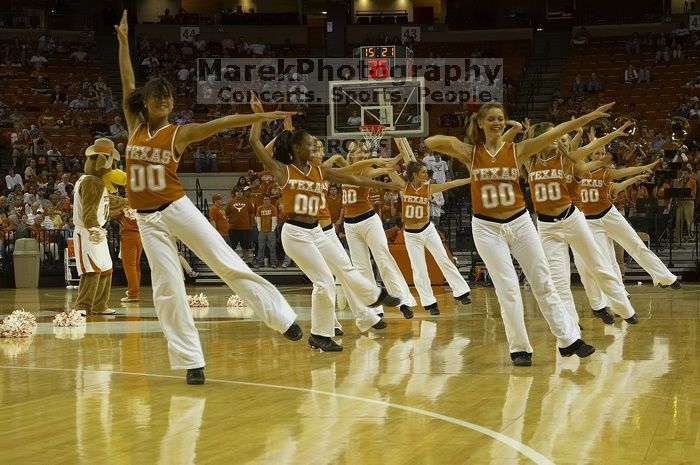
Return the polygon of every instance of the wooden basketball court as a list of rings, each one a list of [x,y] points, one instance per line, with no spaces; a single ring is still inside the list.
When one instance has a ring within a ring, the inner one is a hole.
[[[628,286],[641,321],[636,327],[620,321],[607,327],[590,315],[582,288],[574,289],[586,340],[598,349],[589,359],[562,359],[528,289],[524,290],[528,328],[535,351],[532,368],[512,367],[493,288],[474,288],[472,306],[459,306],[443,288],[436,288],[442,315],[432,318],[420,309],[413,320],[404,320],[397,310],[387,313],[388,329],[360,335],[347,310],[338,313],[345,330],[342,353],[321,353],[306,346],[309,324],[310,288],[286,287],[282,291],[298,311],[305,338],[293,343],[268,329],[249,310],[226,310],[229,289],[218,287],[189,288],[190,293],[206,292],[211,308],[194,312],[208,363],[205,386],[186,386],[183,371],[169,370],[165,343],[147,289],[140,304],[119,304],[124,288],[113,288],[112,303],[119,313],[114,317],[90,317],[84,332],[53,331],[52,316],[70,306],[76,291],[49,289],[0,291],[1,314],[23,307],[36,315],[40,325],[33,340],[0,339],[0,463],[15,464],[334,464],[441,464],[688,464],[700,462],[700,285],[687,285],[677,290]]]

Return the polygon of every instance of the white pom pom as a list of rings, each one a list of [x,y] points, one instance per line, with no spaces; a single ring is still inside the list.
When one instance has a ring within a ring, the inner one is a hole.
[[[77,310],[72,310],[68,312],[62,312],[56,315],[53,321],[54,327],[81,327],[86,325],[86,318],[79,313]]]
[[[208,299],[206,295],[202,293],[196,295],[189,295],[187,296],[189,308],[198,308],[209,307]]]
[[[0,337],[7,338],[25,338],[33,336],[37,327],[36,318],[30,313],[23,310],[15,310],[10,315],[5,318],[0,326]]]
[[[230,308],[238,308],[247,307],[246,303],[237,295],[231,295],[228,300],[227,303],[227,307]]]

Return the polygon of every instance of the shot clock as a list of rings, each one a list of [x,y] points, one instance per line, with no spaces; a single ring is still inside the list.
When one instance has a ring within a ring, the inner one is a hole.
[[[353,55],[358,61],[361,80],[379,80],[391,78],[403,78],[410,77],[413,61],[413,51],[405,46],[385,45],[383,46],[364,46],[354,49]]]

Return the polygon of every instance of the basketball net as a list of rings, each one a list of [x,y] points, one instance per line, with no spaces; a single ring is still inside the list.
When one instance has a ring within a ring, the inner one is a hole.
[[[385,126],[383,125],[363,125],[359,127],[359,128],[370,152],[372,152],[373,156],[377,156],[380,142],[383,137]]]

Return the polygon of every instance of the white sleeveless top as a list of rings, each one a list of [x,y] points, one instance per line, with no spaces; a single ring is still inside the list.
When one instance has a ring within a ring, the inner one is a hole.
[[[82,203],[79,191],[82,182],[87,175],[82,175],[76,182],[74,188],[73,218],[75,226],[84,229],[86,228],[82,221]],[[104,187],[102,198],[98,207],[97,214],[97,218],[100,226],[104,226],[107,222],[109,217],[109,195],[107,189]]]

